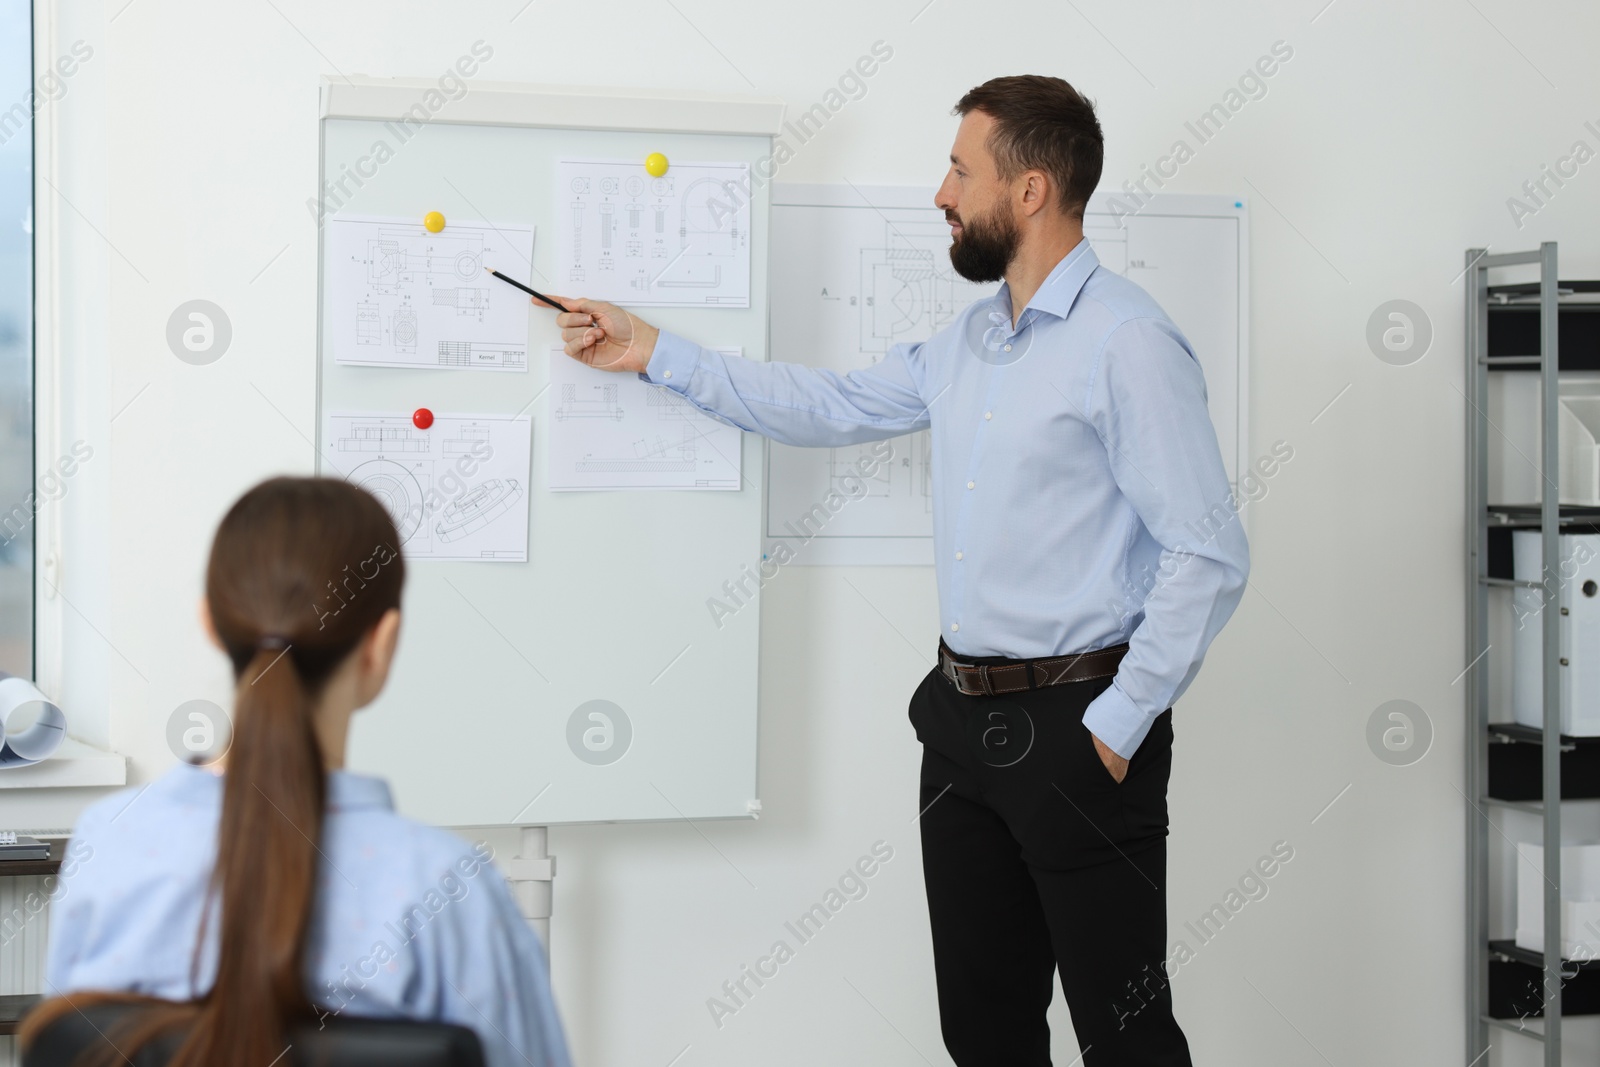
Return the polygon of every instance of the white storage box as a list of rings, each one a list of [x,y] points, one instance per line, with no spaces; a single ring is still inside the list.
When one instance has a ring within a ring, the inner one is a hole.
[[[1566,380],[1559,384],[1558,430],[1560,503],[1600,506],[1600,382],[1592,380]]]
[[[1587,960],[1600,958],[1600,844],[1574,844],[1561,846],[1561,956],[1565,959]],[[1543,904],[1544,900],[1543,847],[1537,843],[1517,843],[1516,941],[1517,947],[1534,951],[1543,951]]]
[[[1561,610],[1559,654],[1566,664],[1561,667],[1561,733],[1573,736],[1600,736],[1600,534],[1562,534],[1560,538],[1560,563],[1552,579],[1558,591],[1558,605]],[[1542,683],[1543,591],[1538,588],[1516,588],[1512,594],[1513,715],[1516,722],[1537,728],[1542,727]],[[1512,531],[1514,577],[1518,580],[1542,581],[1541,533],[1535,529]]]

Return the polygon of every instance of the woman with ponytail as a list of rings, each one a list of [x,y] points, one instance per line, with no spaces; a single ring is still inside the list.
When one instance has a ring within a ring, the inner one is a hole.
[[[405,568],[394,523],[373,496],[339,479],[278,478],[255,487],[221,520],[207,568],[203,613],[210,635],[230,659],[236,680],[232,739],[224,759],[208,767],[183,764],[141,789],[117,794],[87,809],[74,832],[93,857],[52,910],[46,981],[51,996],[25,1023],[24,1043],[61,1015],[101,1000],[148,1000],[130,1031],[108,1035],[124,1056],[162,1034],[185,1033],[173,1067],[275,1063],[284,1052],[288,1027],[335,1013],[457,1022],[477,1031],[490,1067],[568,1067],[568,1057],[540,945],[490,862],[490,850],[395,814],[385,782],[342,770],[350,716],[382,691],[396,648]]]

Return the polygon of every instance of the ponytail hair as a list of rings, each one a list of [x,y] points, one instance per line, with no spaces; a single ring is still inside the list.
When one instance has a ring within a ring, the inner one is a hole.
[[[169,1067],[203,1067],[223,1063],[270,1064],[284,1051],[289,1026],[312,1018],[316,1010],[305,988],[305,949],[315,897],[327,778],[313,714],[324,685],[389,610],[398,608],[405,574],[395,524],[374,496],[340,479],[277,478],[256,486],[232,506],[217,530],[206,573],[206,598],[215,632],[234,666],[236,681],[232,739],[227,755],[215,865],[194,954],[194,977],[214,915],[219,935],[216,981],[199,1000],[185,1005],[123,995],[73,998],[77,1007],[99,1000],[148,1003],[128,1030],[112,1036],[124,1054],[185,1023],[190,1031]],[[24,1025],[24,1044],[60,1015],[76,1009],[64,999],[40,1007]]]

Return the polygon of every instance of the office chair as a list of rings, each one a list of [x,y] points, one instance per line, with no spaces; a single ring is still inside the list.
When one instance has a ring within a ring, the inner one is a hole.
[[[291,1048],[279,1063],[280,1067],[485,1067],[480,1041],[472,1030],[452,1024],[386,1019],[367,1019],[337,1016],[296,1027],[286,1043]],[[38,1035],[23,1057],[23,1067],[69,1067],[86,1051],[108,1045],[106,1035],[127,1022],[130,1014],[141,1010],[140,1005],[102,1004],[64,1015]],[[149,1043],[129,1061],[117,1055],[114,1062],[140,1067],[164,1067],[181,1043],[184,1034],[176,1032]]]

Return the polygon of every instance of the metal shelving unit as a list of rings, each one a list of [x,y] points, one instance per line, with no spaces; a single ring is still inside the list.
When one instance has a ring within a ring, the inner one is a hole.
[[[1466,662],[1476,664],[1490,649],[1489,600],[1492,587],[1541,588],[1543,730],[1491,724],[1487,661],[1465,674],[1468,724],[1466,749],[1467,815],[1466,1001],[1467,1061],[1476,1065],[1487,1049],[1492,1026],[1543,1043],[1545,1067],[1561,1067],[1563,984],[1573,992],[1574,1011],[1595,1012],[1589,994],[1600,987],[1600,966],[1560,960],[1562,763],[1596,755],[1592,742],[1560,736],[1560,677],[1559,536],[1563,529],[1593,527],[1598,509],[1560,507],[1558,431],[1559,377],[1564,368],[1559,355],[1560,295],[1573,287],[1558,283],[1556,242],[1546,242],[1536,251],[1490,255],[1482,248],[1466,252],[1466,439],[1467,591]],[[1533,953],[1490,938],[1488,886],[1489,809],[1497,805],[1540,814],[1542,824],[1544,891],[1543,953]],[[1491,428],[1487,412],[1490,371],[1518,371],[1539,373],[1541,483],[1538,503],[1514,505],[1487,499]],[[1541,530],[1545,582],[1491,574],[1491,540],[1495,531],[1517,526]],[[1539,800],[1491,795],[1491,746],[1537,746]],[[1535,336],[1525,315],[1537,308],[1537,354],[1490,354],[1490,309],[1517,303],[1519,336],[1528,344]],[[1541,975],[1543,1029],[1503,1014],[1507,974]],[[1516,266],[1538,267],[1538,283],[1490,287],[1489,271]]]

